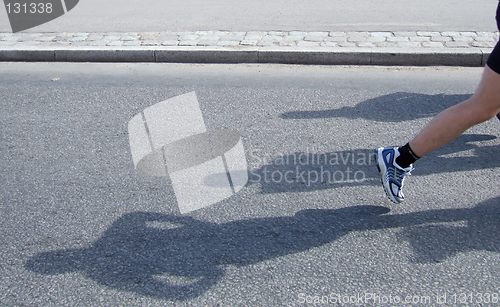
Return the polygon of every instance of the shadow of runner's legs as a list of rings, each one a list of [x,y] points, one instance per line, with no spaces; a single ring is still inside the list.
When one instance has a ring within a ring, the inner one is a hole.
[[[353,107],[344,107],[336,109],[295,111],[285,112],[279,116],[284,119],[313,119],[336,118],[340,117],[354,119],[360,118],[370,120],[382,122],[399,122],[431,117],[437,114],[441,111],[466,99],[470,98],[471,95],[447,95],[443,94],[431,95],[414,93],[399,92],[370,99],[359,103]]]
[[[256,157],[258,163],[262,162],[266,163],[249,170],[249,184],[258,184],[262,193],[273,193],[292,192],[296,193],[352,186],[359,186],[380,185],[380,178],[373,159],[373,149],[356,149],[334,152],[294,152],[272,157]],[[479,143],[498,139],[495,135],[479,134],[464,134],[448,145],[434,152],[421,162],[413,175],[422,176],[440,173],[469,171],[483,169],[492,169],[500,167],[500,156],[496,154],[500,145],[485,146]],[[219,181],[209,177],[204,180],[205,184],[209,185]],[[219,176],[223,178],[227,174],[219,173],[210,176]],[[468,154],[461,155],[467,151],[472,151],[472,155]]]
[[[477,250],[483,250],[493,252],[500,252],[500,240],[498,239],[500,235],[500,196],[486,201],[477,206],[471,210],[467,210],[466,222],[465,226],[446,225],[446,224],[417,225],[406,228],[401,232],[400,237],[409,242],[413,250],[412,259],[419,263],[432,263],[441,262],[460,253]]]

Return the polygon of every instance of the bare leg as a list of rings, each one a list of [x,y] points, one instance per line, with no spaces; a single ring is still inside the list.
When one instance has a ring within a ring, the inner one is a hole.
[[[470,127],[488,120],[496,115],[500,112],[500,75],[487,66],[486,66],[483,73],[481,81],[474,95],[469,99],[447,109],[441,112],[428,123],[426,127],[419,132],[410,142],[410,146],[414,153],[421,157],[434,150],[448,143],[457,137]]]

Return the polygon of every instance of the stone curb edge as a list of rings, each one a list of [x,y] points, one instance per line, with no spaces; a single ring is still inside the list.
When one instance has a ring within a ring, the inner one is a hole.
[[[454,48],[450,50],[422,48],[387,48],[308,48],[286,47],[281,48],[257,47],[182,47],[91,47],[77,48],[73,47],[45,48],[41,47],[23,48],[8,47],[0,50],[0,61],[53,62],[138,62],[161,63],[208,63],[234,64],[241,63],[276,64],[340,65],[369,65],[400,66],[454,66],[477,67],[484,66],[491,51],[491,48]]]

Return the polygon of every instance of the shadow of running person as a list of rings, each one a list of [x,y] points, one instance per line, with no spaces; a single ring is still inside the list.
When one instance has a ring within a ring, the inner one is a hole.
[[[318,153],[314,152],[296,152],[272,157],[252,157],[259,162],[266,162],[262,165],[249,171],[248,178],[248,184],[254,184],[258,185],[262,193],[304,192],[352,186],[361,186],[380,185],[380,177],[374,159],[374,149],[355,149],[343,151]],[[480,142],[496,140],[497,136],[482,134],[463,134],[451,143],[435,151],[419,161],[413,174],[415,176],[424,176],[439,173],[447,173],[486,169],[492,169],[500,167],[500,157],[497,153],[500,148],[500,145],[482,146]],[[204,182],[209,185],[222,180],[214,180],[213,176],[225,178],[227,173],[211,174]],[[467,151],[472,151],[472,154],[462,154]]]
[[[360,118],[382,122],[396,122],[407,121],[422,118],[431,117],[437,114],[441,111],[447,108],[471,97],[471,95],[447,95],[443,94],[431,95],[414,93],[399,92],[370,99],[359,103],[353,107],[344,107],[336,109],[297,111],[292,111],[281,114],[280,117],[284,119],[311,119],[334,118],[340,117],[354,119]]]
[[[78,271],[99,283],[109,287],[154,297],[175,300],[184,300],[199,296],[213,286],[224,275],[224,264],[241,266],[284,255],[295,253],[328,243],[352,230],[352,221],[363,221],[375,215],[387,213],[389,209],[377,206],[356,206],[337,210],[300,212],[294,216],[254,219],[231,222],[220,225],[202,221],[186,216],[177,216],[143,212],[129,213],[116,220],[90,248],[53,251],[38,254],[27,261],[26,266],[29,270],[44,274],[57,274]]]
[[[105,286],[163,299],[184,300],[198,296],[210,289],[223,277],[225,265],[243,266],[282,256],[305,251],[331,242],[351,232],[415,226],[431,223],[467,221],[469,229],[464,230],[475,245],[456,246],[456,252],[474,249],[499,251],[497,239],[500,230],[490,224],[497,220],[499,212],[499,197],[472,209],[441,209],[397,215],[387,215],[389,208],[379,206],[355,206],[337,209],[309,209],[298,212],[293,216],[247,219],[220,224],[201,221],[190,217],[141,212],[126,214],[112,224],[110,228],[89,248],[43,252],[32,257],[24,264],[28,270],[44,274],[58,274],[77,271]],[[447,237],[436,237],[448,241],[459,240],[461,233],[456,238],[451,231]],[[413,240],[414,248],[419,251],[420,240]],[[433,256],[434,250],[428,249],[427,253]],[[183,278],[189,281],[179,282]],[[492,235],[485,231],[493,231]]]

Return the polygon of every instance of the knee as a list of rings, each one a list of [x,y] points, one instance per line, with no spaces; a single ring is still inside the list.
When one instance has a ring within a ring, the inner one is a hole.
[[[462,111],[465,111],[465,115],[471,119],[475,124],[483,122],[488,120],[496,116],[500,112],[500,108],[495,104],[482,102],[480,99],[473,99],[467,103],[467,107]]]
[[[491,105],[491,104],[483,108],[482,113],[484,120],[485,121],[490,119],[498,115],[500,111],[500,108],[494,105]]]
[[[498,111],[499,110],[491,109],[480,109],[476,114],[476,119],[477,123],[481,123],[489,120],[497,115]]]

